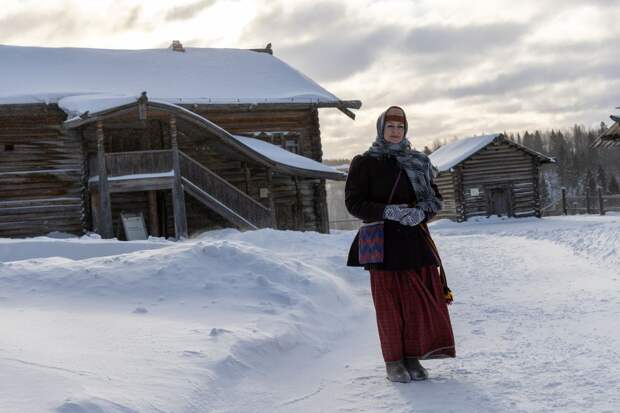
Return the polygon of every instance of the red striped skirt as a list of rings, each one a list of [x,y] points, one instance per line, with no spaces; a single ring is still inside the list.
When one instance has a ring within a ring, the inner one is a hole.
[[[416,357],[420,359],[455,357],[455,343],[449,315],[443,292],[443,288],[437,267],[425,267],[417,271],[383,271],[371,270],[370,274],[372,295],[375,307],[379,335],[384,361],[395,361],[407,357]]]

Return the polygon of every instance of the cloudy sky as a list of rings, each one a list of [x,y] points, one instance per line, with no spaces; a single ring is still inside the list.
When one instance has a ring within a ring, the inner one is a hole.
[[[354,122],[335,109],[321,109],[321,125],[325,158],[349,157],[364,150],[374,138],[374,122],[379,113],[390,105],[402,105],[410,118],[409,138],[419,149],[435,140],[500,131],[519,131],[538,128],[565,128],[577,123],[593,127],[604,121],[610,123],[608,116],[620,105],[620,0],[470,0],[189,0],[176,2],[153,0],[44,1],[4,0],[0,12],[0,44],[113,48],[145,48],[168,47],[172,39],[180,39],[185,46],[256,48],[272,42],[275,55],[305,73],[341,99],[359,99],[364,103]]]

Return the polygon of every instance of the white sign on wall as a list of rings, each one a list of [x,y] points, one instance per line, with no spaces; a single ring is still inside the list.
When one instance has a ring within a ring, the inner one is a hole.
[[[479,188],[471,188],[470,191],[470,195],[473,196],[478,196],[480,195]]]

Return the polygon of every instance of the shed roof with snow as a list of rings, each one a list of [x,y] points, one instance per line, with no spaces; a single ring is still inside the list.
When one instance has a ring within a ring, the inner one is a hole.
[[[524,151],[539,158],[544,162],[554,162],[554,159],[517,143],[505,139],[504,135],[499,133],[463,138],[455,141],[441,147],[429,155],[432,163],[440,172],[446,171],[456,166],[495,141],[504,140]]]

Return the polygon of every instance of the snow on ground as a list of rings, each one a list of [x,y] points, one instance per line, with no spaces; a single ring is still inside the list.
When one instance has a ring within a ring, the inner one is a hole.
[[[605,216],[478,220],[461,224],[439,221],[431,225],[457,302],[450,308],[457,342],[457,359],[429,361],[430,381],[398,385],[385,381],[367,275],[362,269],[344,267],[344,258],[354,232],[340,231],[330,235],[270,230],[247,232],[221,229],[181,243],[155,239],[138,242],[120,242],[88,237],[65,239],[40,237],[23,240],[0,240],[0,412],[112,413],[145,412],[507,412],[617,412],[620,405],[620,376],[617,320],[620,315],[620,215]]]

